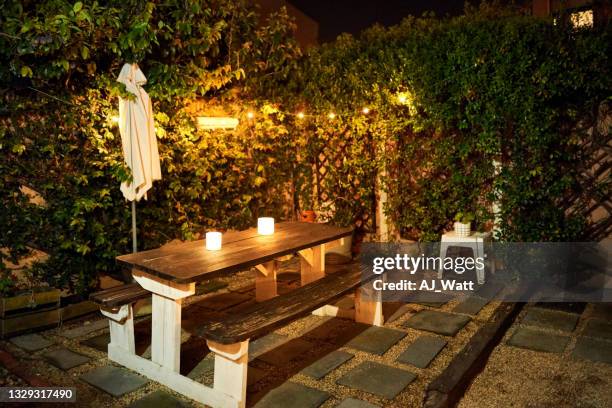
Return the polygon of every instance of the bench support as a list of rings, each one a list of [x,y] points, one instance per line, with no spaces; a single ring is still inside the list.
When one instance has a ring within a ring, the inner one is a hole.
[[[312,282],[325,276],[325,244],[299,251],[300,258],[301,284],[302,286]]]
[[[134,325],[133,322],[133,311],[132,304],[122,305],[119,309],[113,309],[109,310],[101,309],[101,313],[109,319],[110,339],[110,345],[124,350],[129,353],[135,353]]]
[[[274,260],[256,266],[257,271],[256,274],[256,301],[260,302],[277,296],[277,278],[278,262]]]
[[[239,407],[244,407],[246,402],[247,373],[248,365],[248,347],[249,339],[238,343],[226,345],[207,340],[207,344],[210,350],[215,353],[214,374],[214,390],[230,396],[235,400],[239,402]]]
[[[143,288],[152,292],[152,322],[151,361],[178,373],[180,368],[181,322],[182,299],[195,294],[195,283],[179,284],[148,275],[142,274],[135,269],[132,276]]]
[[[372,281],[370,281],[355,290],[355,321],[381,327],[384,323],[384,319],[382,309],[382,296],[381,292],[374,289]]]

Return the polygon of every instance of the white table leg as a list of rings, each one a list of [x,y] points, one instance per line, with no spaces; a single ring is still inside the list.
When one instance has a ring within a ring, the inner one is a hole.
[[[325,244],[321,245],[299,251],[299,253],[301,260],[300,266],[301,276],[301,284],[302,286],[325,276]]]
[[[215,353],[214,374],[214,381],[213,386],[215,390],[230,396],[239,402],[239,406],[244,408],[246,401],[247,373],[248,367],[248,339],[242,342],[226,345],[207,340],[207,344],[210,350]]]
[[[118,310],[107,310],[101,309],[101,313],[109,319],[110,339],[110,344],[130,354],[135,354],[135,344],[133,318],[133,309],[132,304],[122,305]]]
[[[255,266],[257,270],[256,275],[256,301],[260,302],[277,296],[277,280],[278,262],[274,260],[263,264]]]
[[[175,372],[179,372],[180,366],[181,324],[181,315],[182,299],[195,294],[195,283],[180,284],[145,274],[135,270],[133,274],[134,279],[145,289],[152,292],[152,325],[151,358],[153,362]]]

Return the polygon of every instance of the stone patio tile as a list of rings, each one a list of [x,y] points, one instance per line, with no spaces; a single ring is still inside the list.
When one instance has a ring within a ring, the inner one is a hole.
[[[62,348],[45,353],[44,356],[51,364],[63,370],[68,370],[72,368],[86,363],[90,361],[90,358],[81,354],[72,351],[66,348]]]
[[[337,380],[338,384],[363,391],[389,399],[393,399],[396,396],[409,384],[416,378],[416,375],[408,371],[373,362],[367,360]]]
[[[594,303],[593,306],[593,310],[592,317],[597,318],[599,318],[612,321],[612,303]]]
[[[570,339],[568,336],[556,335],[537,330],[525,328],[518,328],[507,343],[508,345],[539,351],[557,353],[563,352]]]
[[[578,314],[578,315],[582,314],[587,304],[583,302],[538,302],[535,306],[539,308],[551,310],[560,311],[568,313]]]
[[[406,336],[405,332],[398,330],[382,327],[372,326],[367,329],[347,343],[346,346],[356,349],[374,354],[382,355],[390,348]]]
[[[30,352],[40,350],[54,344],[53,342],[45,338],[38,334],[27,334],[25,335],[18,336],[10,339],[10,342],[23,349]]]
[[[257,408],[316,408],[323,404],[331,396],[326,392],[308,387],[303,385],[290,382],[286,382],[271,391],[260,400],[254,407]]]
[[[421,336],[408,346],[408,348],[398,357],[397,361],[415,366],[421,368],[426,368],[430,363],[446,345],[446,341],[438,337],[428,336]]]
[[[82,325],[69,330],[61,331],[57,334],[70,339],[74,339],[79,337],[84,336],[95,331],[109,327],[108,319],[104,318],[105,319],[96,320],[92,322],[86,322]]]
[[[107,332],[90,338],[82,341],[79,343],[81,344],[97,350],[103,352],[107,352],[107,347],[110,342],[110,334]]]
[[[128,406],[128,408],[183,408],[192,407],[193,405],[183,400],[179,399],[172,395],[164,391],[159,390],[151,393],[137,400]]]
[[[537,308],[530,308],[522,320],[522,324],[541,328],[557,330],[565,332],[572,332],[576,326],[579,318],[578,315],[555,311]]]
[[[471,319],[470,317],[462,315],[458,315],[445,312],[427,310],[423,310],[414,315],[405,323],[405,327],[428,331],[447,336],[453,336],[465,326]]]
[[[206,298],[199,302],[198,301],[198,306],[217,311],[221,311],[230,307],[246,301],[250,299],[250,296],[234,292],[228,292],[230,293],[225,293]]]
[[[589,319],[585,328],[582,334],[584,336],[593,337],[597,337],[612,340],[612,322],[607,321],[602,319]]]
[[[503,287],[502,283],[491,282],[487,282],[475,292],[475,295],[490,301],[500,292]]]
[[[297,359],[305,353],[313,349],[314,344],[300,338],[295,338],[265,353],[259,355],[257,359],[272,365],[280,367],[284,366],[289,362]]]
[[[408,305],[403,305],[400,307],[387,318],[385,319],[385,323],[392,323],[400,318],[405,315],[408,311],[412,309],[412,306]]]
[[[125,394],[133,391],[139,388],[149,381],[145,378],[125,369],[112,366],[104,366],[83,374],[80,378],[84,381],[101,390],[115,397],[119,397]]]
[[[187,377],[195,380],[204,376],[214,371],[214,358],[203,358],[187,375]]]
[[[354,355],[350,353],[342,351],[333,351],[302,370],[301,373],[316,379],[320,379],[347,361],[354,357]]]
[[[612,364],[612,342],[602,340],[593,338],[583,337],[578,337],[575,348],[572,352],[572,356],[578,358],[585,359],[598,362],[602,362]]]
[[[213,281],[204,282],[200,284],[196,285],[196,290],[195,295],[199,295],[214,292],[227,287],[229,283],[216,280],[211,280]]]
[[[353,398],[347,398],[342,401],[336,408],[381,408],[377,405],[371,404],[371,403]]]
[[[477,315],[483,307],[489,303],[489,300],[478,296],[470,296],[464,301],[458,304],[453,310],[453,312],[466,314],[473,315]]]
[[[263,354],[289,341],[289,338],[286,336],[278,334],[273,332],[263,337],[257,339],[249,344],[249,359],[250,361],[262,354]]]

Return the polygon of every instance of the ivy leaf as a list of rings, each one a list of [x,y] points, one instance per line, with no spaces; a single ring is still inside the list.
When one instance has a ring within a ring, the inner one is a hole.
[[[76,2],[73,7],[73,12],[76,13],[77,13],[82,9],[83,5],[81,2]]]
[[[21,76],[24,77],[32,77],[33,75],[33,73],[30,67],[26,66],[22,66],[20,72]]]

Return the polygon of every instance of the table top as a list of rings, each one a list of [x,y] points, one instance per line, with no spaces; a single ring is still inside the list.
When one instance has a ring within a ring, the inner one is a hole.
[[[121,265],[130,268],[135,268],[143,272],[177,283],[192,283],[244,270],[254,266],[298,251],[342,238],[352,234],[352,228],[341,228],[322,224],[299,222],[283,222],[275,224],[275,234],[266,236],[258,235],[256,227],[244,231],[223,233],[221,250],[212,251],[205,249],[205,240],[191,241],[150,250],[120,256],[116,259]]]

